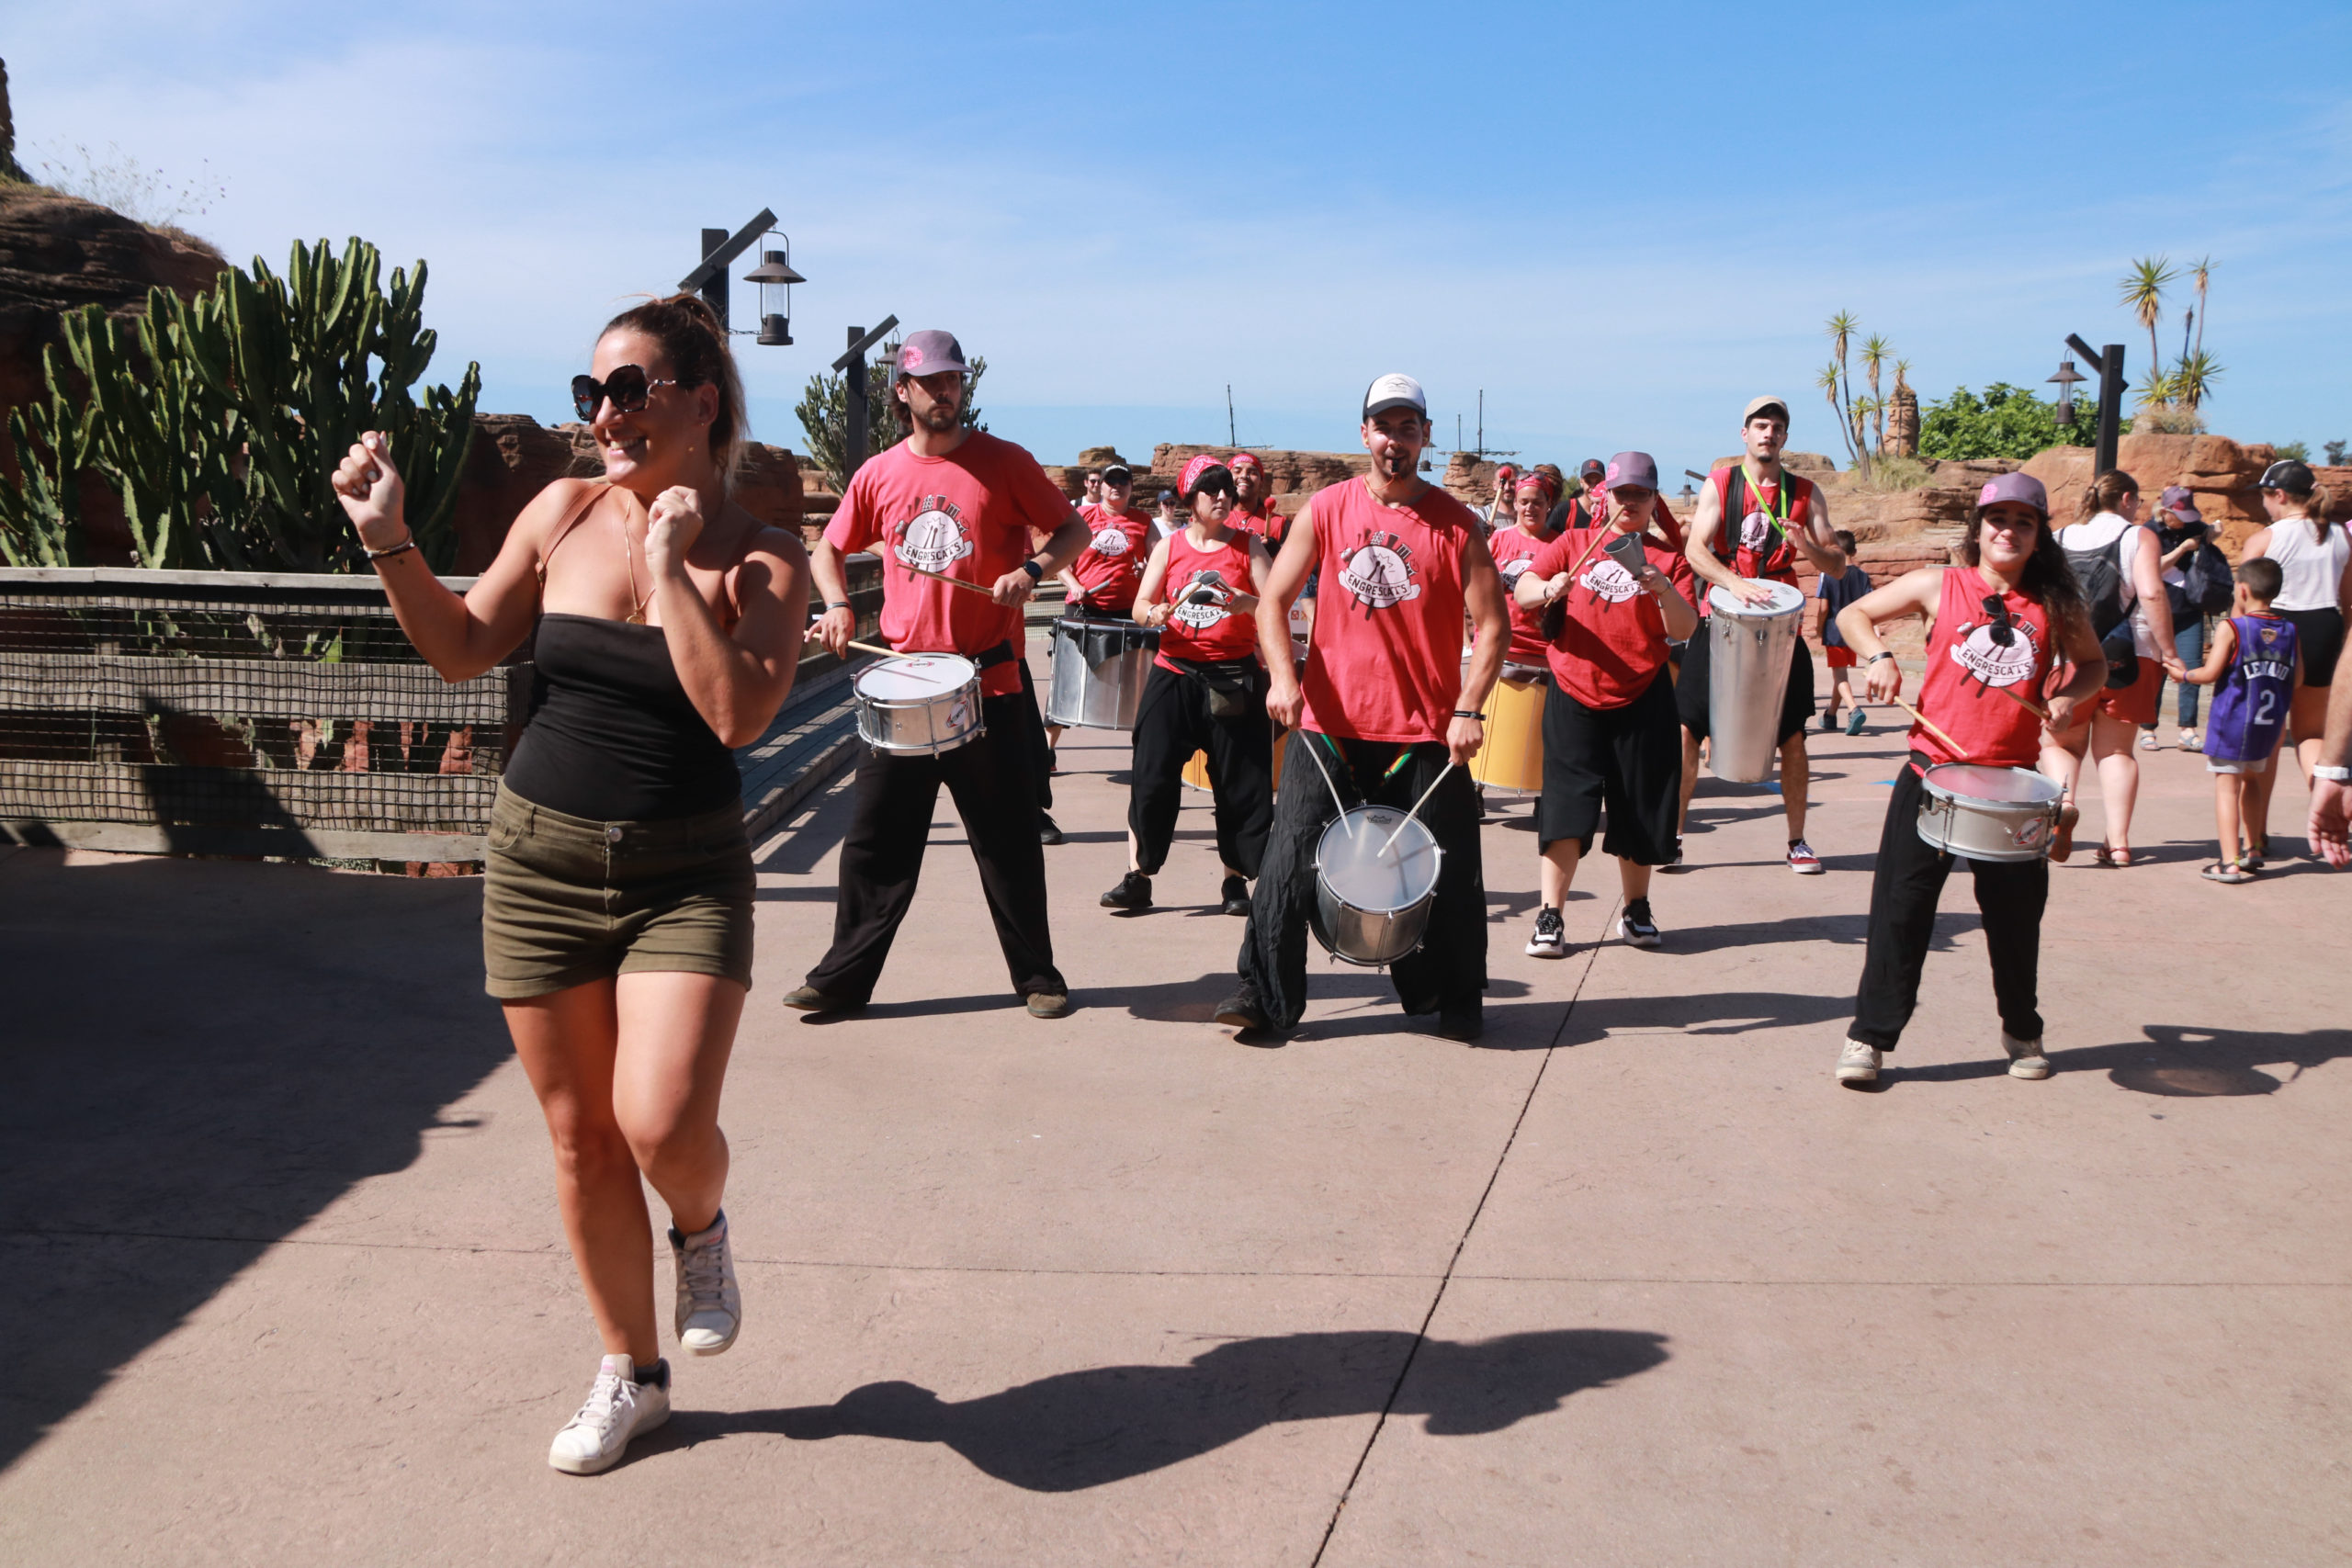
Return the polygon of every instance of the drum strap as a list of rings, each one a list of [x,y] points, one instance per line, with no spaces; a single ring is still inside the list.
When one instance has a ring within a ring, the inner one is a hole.
[[[984,671],[1011,662],[1017,657],[1011,639],[1007,639],[978,654],[971,656],[975,666],[978,670]]]

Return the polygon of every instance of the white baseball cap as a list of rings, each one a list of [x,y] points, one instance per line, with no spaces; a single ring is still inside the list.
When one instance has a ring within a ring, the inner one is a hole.
[[[1426,398],[1421,385],[1415,378],[1401,373],[1389,373],[1380,377],[1372,383],[1365,396],[1363,418],[1368,421],[1387,409],[1409,406],[1426,419],[1428,415]]]

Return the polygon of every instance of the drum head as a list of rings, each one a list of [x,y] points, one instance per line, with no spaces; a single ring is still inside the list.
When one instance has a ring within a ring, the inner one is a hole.
[[[1417,818],[1408,822],[1402,809],[1376,807],[1355,807],[1326,827],[1318,844],[1317,863],[1319,876],[1343,902],[1358,909],[1379,912],[1407,908],[1427,897],[1435,888],[1441,859],[1433,835]],[[1382,847],[1394,834],[1396,842],[1383,853]]]
[[[860,672],[854,682],[858,694],[870,700],[888,702],[922,701],[956,691],[975,679],[978,668],[968,660],[950,654],[928,654],[887,659]]]
[[[1783,582],[1766,581],[1761,584],[1774,594],[1770,604],[1757,605],[1746,604],[1720,585],[1713,588],[1708,595],[1710,608],[1713,614],[1740,618],[1751,617],[1768,619],[1802,612],[1805,597],[1796,586]]]
[[[1923,775],[1923,784],[1930,793],[1945,797],[1977,801],[1994,805],[2043,807],[2059,800],[2062,786],[2034,771],[1966,763],[1944,763],[1928,768]]]

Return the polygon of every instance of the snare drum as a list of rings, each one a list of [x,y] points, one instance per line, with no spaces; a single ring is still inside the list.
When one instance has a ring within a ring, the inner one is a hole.
[[[1411,954],[1421,945],[1437,888],[1442,853],[1429,828],[1399,809],[1383,806],[1357,806],[1336,818],[1323,831],[1316,851],[1317,897],[1309,925],[1320,943],[1340,961],[1366,967],[1382,967]]]
[[[1161,630],[1122,620],[1067,618],[1052,623],[1052,649],[1046,722],[1057,726],[1132,730],[1140,698],[1160,641]]]
[[[2032,770],[1966,763],[1946,763],[1929,767],[1923,775],[1923,795],[1916,824],[1920,839],[1936,848],[1966,859],[2026,863],[2045,857],[2051,846],[2061,815],[2061,785]]]
[[[960,748],[984,733],[978,669],[971,660],[953,654],[924,654],[883,659],[858,673],[853,682],[860,737],[876,750],[902,755],[937,755]]]

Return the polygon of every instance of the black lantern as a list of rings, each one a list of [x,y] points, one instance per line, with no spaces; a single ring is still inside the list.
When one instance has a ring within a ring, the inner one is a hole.
[[[808,280],[789,265],[789,237],[779,235],[785,242],[785,250],[764,250],[761,265],[743,275],[744,281],[753,282],[759,287],[761,306],[760,325],[754,341],[760,344],[775,346],[791,345],[793,342],[789,330],[791,285]],[[772,296],[771,288],[781,291]],[[775,308],[780,299],[782,310]]]
[[[2054,423],[2061,427],[2070,427],[2076,422],[2073,400],[2073,389],[2075,384],[2088,378],[2077,372],[2073,358],[2062,358],[2058,372],[2047,379],[2061,386]]]

